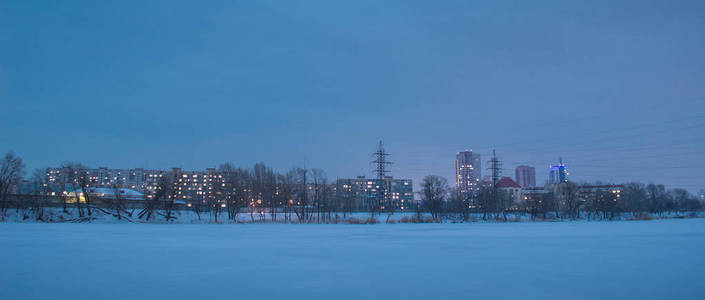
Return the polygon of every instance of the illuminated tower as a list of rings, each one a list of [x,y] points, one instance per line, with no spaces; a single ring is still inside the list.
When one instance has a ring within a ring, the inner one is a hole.
[[[549,171],[549,184],[554,184],[558,183],[567,182],[569,173],[568,172],[567,167],[563,164],[562,159],[561,157],[559,160],[559,164],[550,166]]]
[[[479,185],[481,176],[481,163],[480,154],[474,153],[471,151],[466,151],[458,152],[456,156],[456,185],[458,196],[462,199],[472,199],[476,194],[479,189]]]

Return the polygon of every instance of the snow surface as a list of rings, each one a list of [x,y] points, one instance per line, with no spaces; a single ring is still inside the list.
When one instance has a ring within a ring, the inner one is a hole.
[[[703,299],[705,292],[705,219],[599,222],[419,224],[338,225],[299,225],[265,224],[231,225],[129,224],[84,224],[0,223],[0,299],[472,299]]]

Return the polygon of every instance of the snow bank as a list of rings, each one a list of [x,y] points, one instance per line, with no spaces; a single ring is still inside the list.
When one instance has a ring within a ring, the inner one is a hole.
[[[139,218],[140,208],[130,208],[122,212],[119,220],[113,210],[105,209],[93,209],[89,220],[84,207],[84,217],[80,217],[81,215],[75,207],[69,207],[65,210],[55,207],[41,208],[41,214],[28,209],[24,210],[9,209],[4,215],[0,215],[0,222],[21,222],[25,223],[38,222],[87,222],[103,224],[108,223],[143,223],[164,224],[168,223],[179,224],[242,223],[263,223],[272,222],[272,215],[266,212],[254,213],[244,211],[238,214],[235,220],[229,220],[227,212],[220,212],[217,218],[213,212],[203,212],[197,213],[192,210],[173,210],[171,219],[167,222],[163,211],[155,210],[152,218],[146,221],[146,217]],[[371,217],[370,212],[359,212],[349,213],[335,212],[330,214],[330,218],[326,221],[323,215],[312,214],[309,219],[313,223],[335,223],[368,224]],[[423,213],[419,216],[416,212],[396,212],[392,214],[381,212],[374,215],[375,223],[414,223],[415,218],[427,222],[434,222],[429,213]],[[680,218],[705,217],[703,212],[689,213],[666,213],[660,216],[648,215],[646,219],[671,218]],[[508,214],[508,222],[552,221],[556,219],[532,219],[530,214]],[[288,214],[288,222],[285,213],[277,213],[275,223],[298,223],[296,213],[292,212]],[[481,213],[471,214],[469,222],[497,222],[493,219],[483,220]],[[454,214],[449,214],[442,220],[449,223],[462,222],[462,217]],[[625,213],[615,218],[611,221],[624,220],[631,220],[635,217],[629,213]],[[609,221],[604,219],[595,218],[594,221]],[[587,217],[583,216],[584,221]]]

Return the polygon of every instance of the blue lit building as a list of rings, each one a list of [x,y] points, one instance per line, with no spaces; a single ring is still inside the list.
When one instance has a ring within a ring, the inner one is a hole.
[[[554,165],[550,166],[549,171],[549,184],[554,184],[558,183],[567,182],[568,180],[568,176],[569,174],[566,166],[562,163],[562,159],[561,158],[558,165]]]

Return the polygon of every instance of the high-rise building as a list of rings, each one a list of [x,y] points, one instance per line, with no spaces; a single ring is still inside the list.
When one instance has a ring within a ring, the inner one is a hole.
[[[566,166],[563,163],[561,158],[558,165],[554,165],[550,166],[549,171],[549,184],[555,184],[565,182],[569,181],[568,180],[568,176],[569,174]]]
[[[516,182],[523,188],[536,186],[535,173],[535,168],[530,166],[522,165],[515,168],[515,178]]]
[[[479,190],[481,175],[481,161],[479,153],[474,153],[471,151],[463,151],[456,154],[456,185],[458,196],[463,199],[469,199],[473,198]]]

